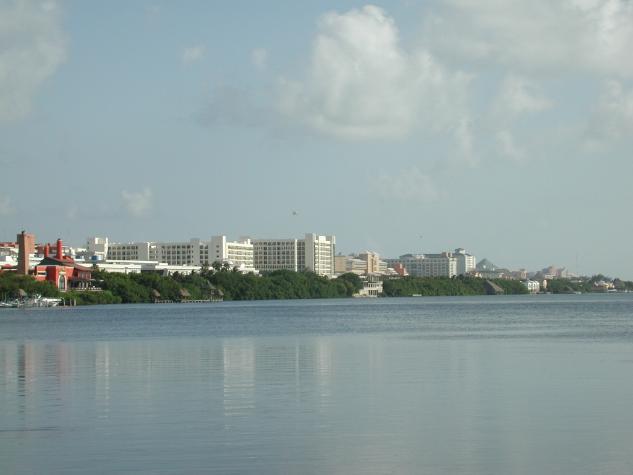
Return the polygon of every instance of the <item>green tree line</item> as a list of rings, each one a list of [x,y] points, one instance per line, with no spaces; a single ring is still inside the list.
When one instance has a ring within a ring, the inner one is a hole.
[[[186,275],[177,273],[170,276],[165,276],[155,273],[125,274],[109,273],[98,271],[93,274],[98,286],[120,298],[123,303],[144,303],[156,300],[178,301],[185,300],[205,300],[219,298],[226,300],[308,299],[313,298],[335,298],[351,296],[363,287],[359,277],[353,274],[345,274],[336,279],[331,279],[308,272],[296,272],[285,270],[276,271],[259,276],[251,273],[246,275],[223,266],[217,269],[202,268],[201,272]]]
[[[383,295],[391,297],[420,295],[423,296],[457,296],[484,295],[487,293],[485,285],[486,279],[462,276],[452,278],[444,277],[430,277],[426,278],[409,276],[404,278],[386,279],[383,283]],[[527,289],[520,281],[500,279],[490,279],[490,281],[497,285],[503,290],[505,294],[527,294]]]
[[[350,297],[362,288],[362,281],[357,275],[350,273],[342,275],[335,279],[329,279],[310,272],[276,271],[261,275],[243,274],[224,266],[219,265],[212,268],[203,268],[200,272],[187,275],[177,273],[170,276],[153,273],[124,274],[93,271],[94,283],[103,291],[72,291],[61,294],[51,282],[38,282],[32,277],[9,272],[0,273],[0,299],[17,298],[20,288],[30,295],[37,294],[48,297],[60,297],[74,300],[79,304],[147,303],[159,300],[168,301],[223,299],[230,300],[309,299]],[[419,295],[426,296],[454,296],[483,295],[487,293],[485,279],[461,276],[452,278],[435,277],[431,278],[410,277],[385,279],[383,283],[383,295],[390,297]],[[548,291],[555,293],[584,292],[596,291],[592,283],[602,280],[611,280],[601,275],[584,280],[554,279],[548,281]],[[505,294],[526,294],[528,289],[520,282],[515,280],[491,279],[493,283],[502,288]],[[614,283],[618,290],[633,290],[633,282],[621,281],[615,278]]]

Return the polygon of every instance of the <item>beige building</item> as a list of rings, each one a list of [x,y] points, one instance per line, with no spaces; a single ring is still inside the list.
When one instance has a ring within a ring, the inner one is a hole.
[[[367,274],[384,274],[388,272],[387,269],[388,267],[386,262],[381,260],[378,253],[366,251],[357,255],[341,256],[335,256],[335,270],[337,274],[340,274],[350,272],[360,275]]]

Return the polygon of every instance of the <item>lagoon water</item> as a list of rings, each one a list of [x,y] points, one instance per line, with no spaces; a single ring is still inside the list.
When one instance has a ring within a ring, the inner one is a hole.
[[[132,305],[0,311],[0,474],[145,473],[149,474],[266,473],[593,474],[633,474],[633,294],[598,295],[247,302],[186,305]]]

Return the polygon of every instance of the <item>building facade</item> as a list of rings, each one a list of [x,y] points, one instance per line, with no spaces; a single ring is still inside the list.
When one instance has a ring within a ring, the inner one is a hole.
[[[174,266],[197,266],[210,265],[215,262],[228,263],[245,271],[254,270],[253,263],[253,245],[249,239],[237,241],[230,241],[222,235],[212,237],[208,242],[195,238],[182,242],[144,242],[122,243],[108,243],[106,238],[89,238],[88,243],[88,250],[95,249],[91,255],[96,255],[101,248],[99,244],[105,241],[107,248],[106,255],[108,261],[155,261]]]
[[[269,272],[277,270],[290,270],[295,272],[299,270],[299,255],[298,239],[253,239],[254,259],[254,266],[258,271]]]
[[[443,252],[435,254],[405,254],[396,259],[386,259],[387,264],[394,269],[404,267],[409,275],[419,277],[452,277],[458,275],[463,275],[475,270],[475,257],[469,254],[464,250],[460,248],[452,252]]]
[[[476,259],[474,255],[468,254],[463,248],[459,248],[454,251],[453,255],[457,260],[457,275],[463,275],[468,274],[476,270]]]
[[[29,273],[30,265],[30,256],[35,253],[35,235],[23,231],[17,235],[17,240],[19,251],[18,258],[17,274],[26,275]]]
[[[302,271],[306,270],[321,275],[332,277],[335,271],[335,237],[312,234],[306,234],[304,239],[256,239],[252,240],[254,251],[254,266],[257,270],[265,272],[280,270]]]
[[[152,261],[157,260],[156,244],[151,242],[134,242],[130,243],[109,243],[106,255],[108,260],[115,260],[119,261],[124,260],[129,260]],[[95,239],[108,239],[106,238],[92,238]]]
[[[254,246],[250,239],[244,238],[237,241],[228,241],[225,235],[213,236],[211,240],[208,244],[204,244],[201,248],[202,255],[206,258],[206,263],[221,262],[226,262],[235,267],[248,270],[254,270]]]
[[[370,251],[366,251],[356,255],[340,256],[335,256],[335,273],[340,274],[350,272],[360,275],[369,274],[386,274],[388,271],[388,267],[386,262],[380,259],[379,254]]]
[[[335,240],[335,236],[324,236],[312,234],[306,234],[303,242],[305,249],[304,253],[305,259],[304,268],[319,275],[333,277],[335,268],[334,264]]]
[[[109,241],[107,237],[104,238],[100,237],[92,237],[88,238],[86,248],[86,254],[92,257],[94,256],[94,260],[105,260],[108,255],[109,245]]]

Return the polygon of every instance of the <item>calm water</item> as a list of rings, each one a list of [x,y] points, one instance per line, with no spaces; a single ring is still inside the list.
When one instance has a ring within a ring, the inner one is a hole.
[[[624,295],[443,298],[228,303],[204,305],[154,305],[0,311],[0,473],[66,474],[109,473],[337,473],[558,474],[633,473],[633,294]]]

